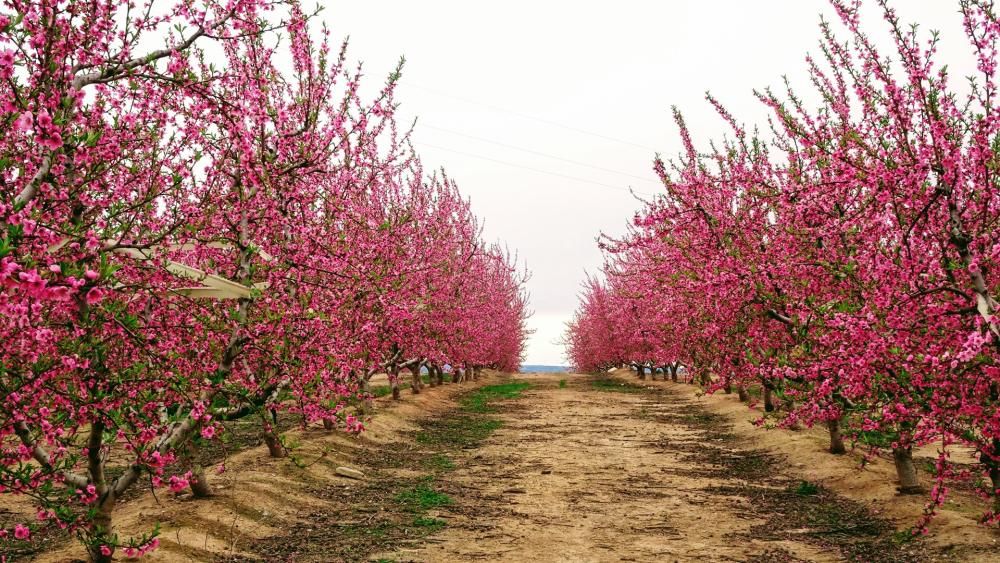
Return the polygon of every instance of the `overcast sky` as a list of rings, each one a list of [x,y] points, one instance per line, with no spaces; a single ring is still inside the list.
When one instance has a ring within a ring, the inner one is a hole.
[[[806,91],[804,55],[817,50],[819,14],[835,19],[825,0],[699,0],[629,1],[510,0],[489,3],[464,0],[327,0],[321,16],[336,39],[351,36],[350,58],[364,61],[368,81],[380,82],[402,54],[408,59],[398,91],[403,119],[418,119],[415,142],[427,167],[444,166],[471,199],[477,215],[485,219],[486,238],[505,241],[530,267],[534,334],[527,349],[528,364],[564,364],[561,334],[576,305],[578,291],[587,271],[598,271],[602,261],[594,241],[599,232],[618,234],[640,205],[628,190],[649,195],[659,188],[650,164],[656,152],[673,157],[680,149],[669,108],[676,104],[685,114],[698,142],[720,137],[725,130],[703,97],[710,90],[743,122],[763,124],[766,114],[752,95],[752,89],[779,85],[784,74]],[[953,75],[964,76],[970,70],[955,0],[902,0],[896,2],[902,18],[942,32],[942,59],[952,63]],[[868,26],[875,35],[885,30],[877,13],[869,9]]]

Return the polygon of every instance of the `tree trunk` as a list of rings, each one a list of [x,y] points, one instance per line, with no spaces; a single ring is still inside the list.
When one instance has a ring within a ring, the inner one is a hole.
[[[371,414],[374,410],[374,401],[371,392],[370,382],[368,377],[363,377],[361,382],[362,390],[365,398],[361,406],[361,414]]]
[[[268,449],[269,455],[273,458],[280,458],[285,457],[287,453],[284,447],[281,443],[280,439],[271,427],[265,428],[264,440]]]
[[[830,438],[830,445],[829,449],[830,453],[840,455],[846,453],[846,449],[841,431],[841,422],[840,418],[828,420],[827,425]]]
[[[441,367],[437,366],[434,366],[434,373],[435,371],[438,386],[444,385],[444,373]]]
[[[795,405],[794,400],[790,399],[786,399],[783,404],[783,408],[784,408],[786,412],[791,413],[795,410]],[[803,430],[803,427],[796,416],[794,423],[788,426],[788,429],[795,431],[799,431]]]
[[[189,441],[184,451],[185,462],[192,472],[192,478],[189,483],[190,490],[195,498],[205,498],[209,497],[213,494],[210,483],[205,474],[205,471],[198,458],[198,447],[193,441]]]
[[[645,368],[643,365],[636,365],[638,377],[641,381],[646,379]]]
[[[392,396],[393,400],[400,400],[399,377],[399,368],[394,365],[390,371],[389,378],[392,392]]]
[[[453,367],[452,378],[452,383],[459,383],[460,381],[460,369],[456,367]]]
[[[199,463],[196,462],[192,467],[192,477],[189,483],[192,493],[195,498],[207,498],[213,495],[211,485],[205,474],[204,467]]]
[[[669,366],[670,371],[671,379],[674,383],[678,382],[678,366],[674,365],[670,365],[672,366]]]
[[[325,430],[330,431],[334,429],[335,425],[333,420],[327,417],[322,418],[323,425]]]
[[[993,488],[993,492],[992,499],[993,497],[992,509],[995,515],[1000,515],[1000,468],[995,465],[990,469],[989,474]]]
[[[95,563],[112,563],[113,553],[112,514],[115,504],[114,491],[108,491],[108,497],[95,508],[96,512],[91,521],[89,533],[92,545],[88,549],[88,554],[91,561]],[[106,545],[112,549],[112,555],[101,554],[100,545]]]
[[[739,384],[736,389],[737,389],[738,397],[741,402],[749,402],[750,396],[745,386]]]
[[[421,391],[423,385],[420,379],[420,370],[419,366],[411,368],[411,389],[414,394],[419,394]]]
[[[1000,460],[993,459],[987,452],[983,451],[980,455],[980,459],[987,469],[987,473],[991,483],[992,510],[995,515],[1000,515]],[[994,439],[992,442],[992,454],[995,456],[1000,455],[1000,439]]]
[[[923,490],[919,483],[918,477],[912,456],[912,450],[910,446],[905,448],[893,448],[893,454],[899,485],[897,489],[900,494],[921,494]]]
[[[763,394],[764,408],[765,412],[774,412],[775,410],[774,399],[773,394],[773,390],[770,384],[765,383],[763,387]]]
[[[723,389],[725,394],[732,394],[733,390],[733,386],[732,385],[728,380],[724,385]]]
[[[277,423],[277,411],[272,407],[265,407],[261,414],[263,421],[263,433],[264,441],[268,448],[269,453],[271,457],[278,458],[285,457],[286,453],[278,435],[275,426]],[[271,421],[267,420],[270,413]]]

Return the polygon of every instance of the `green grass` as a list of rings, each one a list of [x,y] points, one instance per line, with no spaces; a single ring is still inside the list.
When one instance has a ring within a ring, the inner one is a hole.
[[[428,533],[432,533],[440,530],[446,526],[446,522],[441,519],[422,516],[416,516],[411,524],[416,527],[421,528]]]
[[[897,545],[903,545],[911,543],[915,541],[919,534],[915,534],[913,528],[907,528],[893,532],[892,537],[892,542]]]
[[[513,399],[519,397],[523,391],[529,388],[530,384],[526,382],[510,382],[506,383],[485,386],[478,389],[468,395],[461,400],[462,409],[467,412],[476,413],[491,413],[497,410],[489,404],[495,401]]]
[[[915,460],[920,467],[925,471],[932,475],[937,471],[936,464],[936,460],[930,459],[924,459],[922,460]]]
[[[378,540],[382,540],[390,536],[396,526],[386,522],[378,522],[371,525],[361,526],[363,525],[350,525],[342,528],[344,535],[353,536],[371,538],[364,541]]]
[[[371,393],[376,397],[383,397],[387,396],[391,394],[391,387],[387,385],[377,385],[370,388]]]
[[[638,393],[643,391],[643,388],[611,379],[607,378],[600,378],[592,381],[591,384],[593,388],[601,391],[605,391],[627,393]]]
[[[886,448],[890,447],[893,443],[899,439],[899,434],[895,432],[867,431],[862,431],[858,433],[858,441],[865,445]]]
[[[500,384],[484,386],[465,395],[459,402],[461,406],[459,410],[444,418],[423,425],[423,429],[415,435],[419,443],[431,446],[456,447],[474,447],[503,425],[501,420],[482,415],[496,412],[495,402],[517,398],[525,390],[531,387],[527,382],[509,382]],[[446,470],[453,468],[450,461],[432,459],[427,462],[436,469]]]
[[[432,456],[424,461],[424,464],[429,468],[438,471],[449,471],[455,468],[455,464],[448,456],[439,453]]]
[[[566,388],[567,386],[567,380],[565,379],[561,379],[558,385],[560,389]]]
[[[446,494],[434,490],[427,483],[421,483],[412,488],[403,491],[396,495],[395,500],[405,506],[408,511],[415,512],[423,512],[429,509],[445,506],[452,504],[452,499]]]
[[[818,484],[803,480],[798,485],[795,489],[795,493],[801,496],[810,496],[819,494],[820,487]]]
[[[416,440],[421,444],[457,447],[473,446],[486,438],[493,432],[502,426],[502,422],[498,420],[467,416],[460,416],[452,418],[447,418],[434,422],[416,435]]]

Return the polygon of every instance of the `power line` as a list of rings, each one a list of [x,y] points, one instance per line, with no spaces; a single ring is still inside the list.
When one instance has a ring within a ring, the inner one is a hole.
[[[655,197],[653,193],[641,192],[622,187],[559,173],[536,168],[522,165],[489,157],[427,143],[417,143],[420,145],[470,157],[493,162],[516,168],[524,169],[538,173],[554,176],[621,191],[627,191],[651,197]]]
[[[461,97],[410,83],[406,83],[408,86],[431,93],[471,104],[478,105],[497,111],[511,114],[526,119],[535,121],[559,128],[623,144],[641,148],[654,152],[659,150],[642,144],[590,131],[567,125],[554,121],[526,114],[491,104]]]
[[[625,176],[637,179],[644,182],[658,184],[659,182],[633,174],[586,163],[518,146],[478,136],[431,125],[425,123],[418,126],[422,128],[440,131],[451,134],[488,143],[503,147],[576,165]]]

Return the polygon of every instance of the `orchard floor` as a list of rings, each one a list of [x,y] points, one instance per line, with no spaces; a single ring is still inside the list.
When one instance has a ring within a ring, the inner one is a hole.
[[[377,556],[387,561],[545,561],[996,561],[995,533],[968,523],[984,541],[980,546],[914,542],[892,522],[873,514],[867,507],[823,487],[813,490],[778,453],[757,448],[734,433],[729,417],[715,412],[687,386],[658,381],[642,388],[634,379],[552,374],[516,375],[533,386],[519,399],[502,405],[503,426],[480,447],[464,454],[454,470],[441,479],[441,490],[456,491],[455,504],[436,513],[448,526],[424,542]]]
[[[145,496],[123,505],[119,523],[134,530],[162,521],[162,547],[150,557],[156,561],[450,562],[663,561],[863,561],[868,562],[997,561],[999,532],[976,526],[974,501],[961,498],[936,521],[930,539],[913,542],[905,529],[920,516],[921,499],[895,495],[884,463],[860,473],[855,458],[824,454],[822,433],[760,430],[747,423],[754,415],[730,396],[700,397],[691,386],[666,382],[637,381],[633,373],[621,372],[607,376],[556,374],[489,375],[481,381],[430,389],[416,397],[406,390],[400,403],[383,398],[365,436],[355,439],[314,429],[290,434],[299,464],[269,459],[260,447],[231,456],[225,473],[217,477],[218,497],[209,501]],[[80,549],[68,544],[41,556],[38,561],[68,561]],[[337,476],[333,470],[342,464],[365,471],[366,479],[358,481]]]

